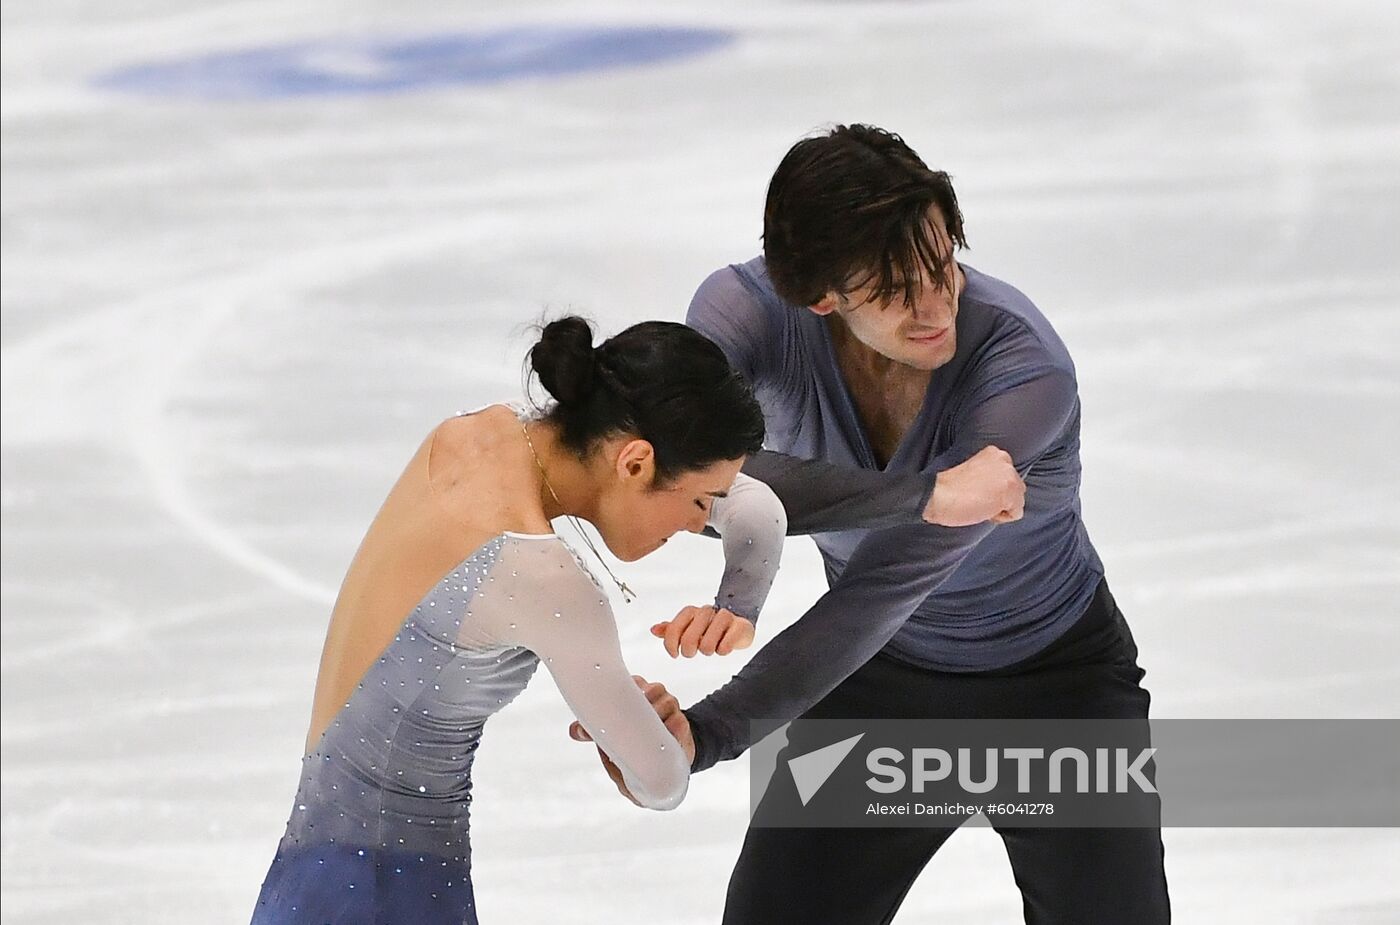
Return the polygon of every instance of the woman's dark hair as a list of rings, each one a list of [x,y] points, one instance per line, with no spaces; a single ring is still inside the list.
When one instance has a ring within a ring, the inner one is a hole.
[[[876,298],[886,302],[901,294],[907,305],[915,300],[923,267],[937,286],[942,284],[950,255],[942,252],[927,219],[930,206],[939,206],[950,240],[966,248],[962,217],[948,173],[931,170],[899,136],[868,124],[839,125],[824,135],[803,139],[790,149],[771,178],[765,206],[763,242],[767,271],[779,296],[800,307],[818,303],[830,290],[842,294],[873,282]]]
[[[599,440],[620,433],[637,434],[654,446],[658,484],[669,482],[682,473],[755,452],[763,447],[764,415],[746,382],[731,368],[720,348],[697,331],[677,322],[649,321],[633,325],[594,348],[592,327],[581,317],[569,316],[545,324],[540,340],[529,352],[529,363],[555,401],[544,419],[558,426],[563,444],[583,458]]]

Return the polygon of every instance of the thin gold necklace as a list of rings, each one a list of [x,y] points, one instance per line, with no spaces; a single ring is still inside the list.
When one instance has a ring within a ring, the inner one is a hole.
[[[627,584],[616,577],[574,515],[565,513],[565,515],[585,542],[604,569],[617,586],[626,603],[631,603],[636,595]],[[521,419],[522,432],[546,487],[557,505],[563,511],[563,505],[549,480],[545,469],[532,443],[525,420]]]

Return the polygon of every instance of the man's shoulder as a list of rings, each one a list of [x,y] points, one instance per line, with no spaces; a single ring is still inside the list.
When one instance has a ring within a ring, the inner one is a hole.
[[[1073,371],[1073,364],[1068,349],[1050,321],[1039,308],[1024,292],[1007,282],[962,264],[966,279],[963,297],[978,314],[984,342],[989,346],[995,344],[1005,346],[1015,343],[1023,357],[1027,354],[1038,354],[1046,365]]]
[[[764,258],[760,255],[746,262],[729,264],[719,268],[708,275],[698,286],[693,302],[710,301],[730,301],[741,299],[769,301],[777,298],[769,281]]]
[[[761,256],[742,264],[732,264],[714,271],[699,286],[686,312],[685,323],[718,344],[734,367],[751,382],[756,384],[785,374],[784,361],[799,318],[776,297],[768,280]]]
[[[737,324],[755,331],[763,330],[773,335],[786,328],[793,312],[774,292],[763,259],[760,255],[746,262],[727,265],[712,272],[699,285],[691,301],[686,318],[687,323],[707,333],[707,326]]]

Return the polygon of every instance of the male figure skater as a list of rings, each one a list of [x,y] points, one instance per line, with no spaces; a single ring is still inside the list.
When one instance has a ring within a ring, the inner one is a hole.
[[[947,470],[992,445],[1008,452],[1025,481],[1024,517],[953,528],[921,523],[815,533],[830,587],[802,618],[764,646],[729,683],[685,711],[696,748],[693,772],[735,757],[749,747],[750,720],[798,718],[1147,718],[1148,701],[1131,634],[1104,581],[1103,570],[1080,517],[1079,402],[1071,356],[1045,317],[1021,291],[954,260],[954,248],[966,246],[962,217],[948,174],[931,170],[898,136],[871,126],[849,125],[797,143],[772,177],[766,201],[763,256],[713,273],[695,294],[686,322],[716,341],[755,389],[766,415],[770,448],[792,456],[882,472],[895,486],[919,475]],[[725,923],[889,923],[918,873],[956,828],[750,828],[729,884]],[[1170,919],[1159,830],[1020,828],[993,821],[1007,848],[1029,923],[1158,925]],[[781,457],[757,453],[744,470],[773,484],[782,498]],[[790,532],[830,529],[804,520],[803,497],[788,492]],[[765,799],[779,799],[793,784],[780,770]]]

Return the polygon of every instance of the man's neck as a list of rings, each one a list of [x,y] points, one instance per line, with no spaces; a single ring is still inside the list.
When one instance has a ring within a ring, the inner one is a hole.
[[[855,337],[846,324],[836,312],[825,317],[835,351],[843,372],[850,378],[858,378],[861,382],[884,386],[929,380],[932,372],[913,367],[893,359],[868,346]]]
[[[877,352],[856,339],[841,320],[828,316],[840,371],[877,463],[886,466],[921,408],[932,372],[906,365]]]

